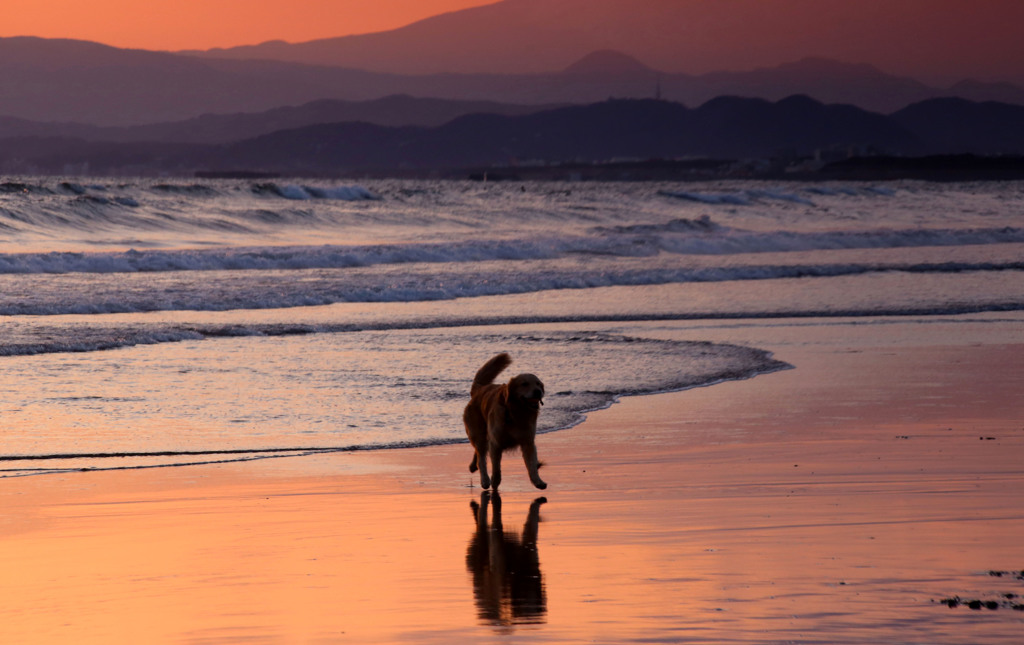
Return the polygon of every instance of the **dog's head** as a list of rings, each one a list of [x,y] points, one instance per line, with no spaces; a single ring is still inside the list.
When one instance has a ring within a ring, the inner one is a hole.
[[[536,375],[525,373],[513,377],[509,382],[507,388],[507,404],[514,405],[520,405],[537,411],[542,404],[545,391],[544,384]]]

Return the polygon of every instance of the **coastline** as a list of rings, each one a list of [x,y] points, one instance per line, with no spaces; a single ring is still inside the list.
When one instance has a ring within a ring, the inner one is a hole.
[[[1024,570],[1024,467],[1020,315],[989,314],[924,320],[683,322],[651,333],[697,340],[741,341],[770,351],[796,368],[674,393],[625,398],[570,429],[543,435],[538,440],[548,491],[532,490],[518,460],[510,455],[501,492],[501,520],[466,469],[468,446],[454,445],[168,469],[55,475],[4,480],[2,488],[0,636],[7,642],[237,642],[241,643],[522,641],[541,642],[649,642],[1012,643],[1018,639],[1024,615],[1005,594],[1024,595],[1024,581],[988,573]],[[956,596],[1000,603],[997,611],[947,607],[941,600]]]

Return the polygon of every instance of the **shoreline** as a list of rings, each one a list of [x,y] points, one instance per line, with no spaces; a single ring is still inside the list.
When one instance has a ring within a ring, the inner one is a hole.
[[[1017,398],[1024,381],[1018,320],[992,321],[983,316],[950,322],[888,321],[886,325],[710,324],[650,330],[686,340],[744,340],[796,368],[670,393],[624,397],[572,428],[538,437],[548,490],[531,488],[519,459],[509,456],[499,504],[470,477],[466,443],[170,469],[66,474],[1,481],[0,555],[7,575],[0,585],[0,634],[7,642],[269,642],[449,642],[466,638],[506,642],[645,642],[1016,643],[1024,618],[1004,594],[1024,595],[1024,582],[995,572],[1024,570],[1024,466],[1024,415]],[[955,597],[1001,603],[996,611],[942,604]]]

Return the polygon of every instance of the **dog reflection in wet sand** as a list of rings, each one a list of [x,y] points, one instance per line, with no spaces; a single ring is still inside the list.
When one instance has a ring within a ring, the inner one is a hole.
[[[477,371],[471,387],[471,398],[464,411],[463,418],[467,435],[474,449],[474,455],[469,466],[470,473],[480,470],[481,488],[497,490],[502,479],[501,460],[503,452],[517,448],[521,450],[530,480],[537,489],[545,489],[548,485],[538,476],[539,463],[535,442],[537,420],[545,392],[544,385],[536,375],[526,373],[517,375],[504,384],[495,384],[493,380],[513,362],[508,353],[501,353],[490,359]],[[490,459],[491,473],[487,472]]]
[[[542,496],[532,502],[521,535],[505,533],[501,513],[501,499],[497,492],[484,491],[479,502],[470,502],[477,528],[467,548],[466,564],[473,576],[474,592],[481,620],[494,625],[506,626],[543,622],[546,611],[546,596],[540,569],[537,543],[540,506],[547,501]],[[493,519],[488,523],[488,505],[493,506]]]

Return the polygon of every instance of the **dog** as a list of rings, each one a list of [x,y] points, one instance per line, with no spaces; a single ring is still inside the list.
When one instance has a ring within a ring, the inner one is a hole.
[[[463,418],[468,438],[474,449],[474,455],[468,469],[473,473],[480,469],[481,488],[497,490],[501,481],[501,460],[503,452],[520,447],[530,480],[537,489],[544,489],[548,486],[538,475],[539,463],[535,444],[536,424],[545,391],[544,383],[534,374],[518,374],[506,384],[493,384],[494,379],[511,364],[512,360],[507,353],[501,353],[488,360],[476,373],[470,392],[471,398],[464,411]],[[487,472],[490,458],[491,472]]]

